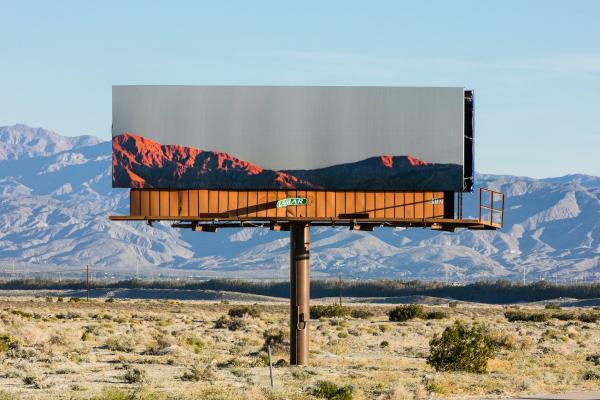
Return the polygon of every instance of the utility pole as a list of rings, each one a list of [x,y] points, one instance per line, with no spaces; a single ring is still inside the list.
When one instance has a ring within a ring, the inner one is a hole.
[[[526,269],[527,268],[523,267],[523,286],[527,285],[526,284]]]
[[[342,305],[342,288],[343,284],[342,277],[342,273],[340,272],[338,272],[339,293],[339,303],[341,307]]]
[[[87,296],[87,300],[89,303],[89,294],[90,290],[89,281],[89,265],[90,264],[86,265],[86,280]]]

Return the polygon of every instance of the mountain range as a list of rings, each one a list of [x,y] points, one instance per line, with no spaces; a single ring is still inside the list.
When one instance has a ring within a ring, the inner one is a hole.
[[[288,234],[264,229],[223,229],[216,233],[202,233],[173,229],[166,223],[157,223],[152,227],[140,222],[110,222],[107,217],[112,214],[127,214],[128,190],[111,188],[111,143],[91,136],[66,137],[45,129],[16,125],[0,128],[0,273],[7,270],[11,264],[26,265],[29,270],[80,268],[86,264],[103,271],[168,271],[205,276],[286,277],[289,259]],[[506,196],[504,229],[497,231],[459,231],[451,233],[417,229],[377,229],[373,232],[360,232],[339,228],[311,228],[311,259],[313,276],[334,276],[339,269],[346,277],[357,278],[447,279],[453,281],[470,281],[486,279],[522,279],[524,272],[527,280],[544,279],[563,281],[600,278],[600,177],[578,174],[546,179],[499,175],[476,174],[476,185],[504,192]],[[477,194],[465,194],[464,216],[476,216],[478,198]]]
[[[227,153],[177,145],[165,145],[145,137],[128,133],[112,137],[113,159],[113,187],[128,188],[171,188],[252,189],[319,189],[342,190],[357,188],[364,190],[399,190],[404,187],[413,190],[450,190],[462,187],[462,166],[455,164],[428,163],[411,156],[401,156],[381,155],[350,163],[341,164],[310,170],[269,170],[247,161],[242,160]]]

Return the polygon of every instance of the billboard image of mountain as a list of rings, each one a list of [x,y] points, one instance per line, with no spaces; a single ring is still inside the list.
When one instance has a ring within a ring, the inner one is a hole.
[[[326,190],[462,191],[473,174],[468,144],[473,138],[467,104],[467,92],[462,88],[393,87],[237,86],[113,86],[113,187],[128,188],[251,190],[285,189]]]
[[[144,137],[128,133],[113,137],[112,143],[113,151],[113,187],[130,188],[202,188],[225,189],[334,189],[339,190],[359,187],[365,190],[408,188],[417,189],[431,187],[442,187],[447,176],[461,177],[462,166],[449,164],[432,164],[410,156],[396,156],[384,155],[359,161],[310,170],[270,170],[240,159],[226,153],[174,145],[164,145]]]

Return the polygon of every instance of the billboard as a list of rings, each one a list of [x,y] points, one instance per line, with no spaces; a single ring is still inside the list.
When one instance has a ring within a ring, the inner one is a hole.
[[[114,86],[112,139],[113,153],[113,187],[124,188],[271,190],[278,189],[323,190],[409,190],[460,191],[465,189],[465,171],[470,171],[466,135],[470,122],[465,119],[466,96],[463,88],[403,87],[241,86]]]

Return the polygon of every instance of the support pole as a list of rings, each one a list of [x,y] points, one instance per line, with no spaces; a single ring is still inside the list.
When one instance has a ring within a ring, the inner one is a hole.
[[[290,300],[290,365],[308,365],[309,361],[309,309],[310,289],[309,266],[309,245],[310,241],[309,230],[309,224],[304,222],[295,222],[290,224]]]

